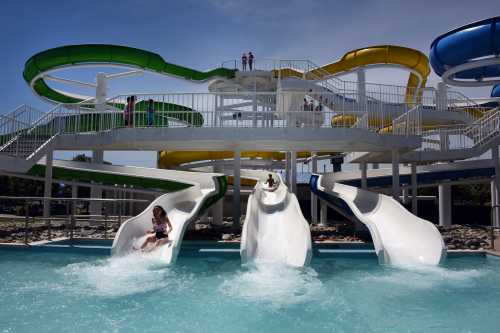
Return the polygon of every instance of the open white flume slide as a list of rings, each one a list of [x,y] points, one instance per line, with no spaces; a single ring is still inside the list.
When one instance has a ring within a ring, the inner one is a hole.
[[[311,235],[308,223],[302,215],[298,201],[295,195],[289,192],[287,187],[278,174],[271,173],[278,185],[271,189],[264,182],[270,172],[264,171],[242,171],[242,176],[258,180],[253,193],[249,197],[244,225],[242,232],[240,253],[243,262],[258,260],[272,262],[277,262],[298,267],[307,265],[310,261],[312,254]]]
[[[323,175],[312,175],[310,182],[311,190],[321,198],[327,202],[336,210],[353,219],[357,219],[367,226],[371,234],[376,252],[380,263],[404,266],[409,266],[417,264],[437,265],[446,257],[446,249],[441,235],[433,223],[415,216],[398,202],[389,196],[334,182],[333,176]]]
[[[219,174],[172,171],[168,170],[164,175],[175,181],[193,185],[182,190],[162,195],[155,200],[140,214],[127,220],[122,224],[115,237],[112,247],[112,255],[123,255],[132,252],[134,247],[139,247],[145,240],[147,231],[152,229],[153,207],[159,205],[166,211],[173,228],[169,235],[169,243],[168,243],[153,251],[152,255],[158,256],[159,259],[166,264],[173,264],[176,260],[177,256],[179,252],[184,234],[187,228],[205,209],[209,207],[222,197],[226,191],[227,185],[225,176]]]

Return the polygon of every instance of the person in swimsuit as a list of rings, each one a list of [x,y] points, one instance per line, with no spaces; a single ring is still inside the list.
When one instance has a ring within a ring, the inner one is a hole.
[[[272,176],[272,174],[270,174],[269,173],[268,178],[265,182],[265,184],[268,184],[269,188],[273,188],[274,187],[276,183]]]
[[[153,208],[153,217],[152,219],[153,229],[148,232],[149,236],[147,237],[145,241],[140,248],[143,252],[149,243],[154,243],[154,246],[150,248],[147,252],[151,251],[156,248],[169,242],[168,235],[173,229],[170,221],[165,210],[160,206],[158,205]]]

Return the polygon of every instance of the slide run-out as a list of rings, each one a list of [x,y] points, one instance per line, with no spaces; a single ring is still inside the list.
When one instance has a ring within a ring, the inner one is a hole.
[[[249,171],[241,174],[246,178],[253,178],[258,180],[253,192],[249,197],[241,241],[241,256],[243,262],[257,261],[282,263],[291,266],[299,267],[307,265],[310,261],[312,254],[311,236],[308,223],[302,215],[298,201],[295,195],[289,192],[287,187],[278,174],[272,173],[273,177],[277,182],[276,186],[269,188],[265,181],[269,172],[261,171]]]
[[[428,221],[420,218],[411,213],[397,201],[386,195],[380,194],[335,182],[332,175],[312,175],[310,183],[311,190],[336,210],[351,220],[357,220],[366,225],[372,237],[374,246],[380,263],[402,266],[421,265],[437,265],[446,257],[446,249],[442,238],[435,225]]]

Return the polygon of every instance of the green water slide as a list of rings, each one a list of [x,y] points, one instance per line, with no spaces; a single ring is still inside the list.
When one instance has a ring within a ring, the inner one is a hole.
[[[167,193],[179,191],[189,188],[194,185],[187,174],[197,175],[195,173],[191,173],[122,166],[108,165],[101,165],[97,166],[89,163],[68,161],[63,161],[55,160],[52,172],[53,178],[59,181],[73,181],[77,180],[84,183],[97,183],[110,186],[117,185],[133,186],[134,188],[145,189],[155,189]],[[202,213],[224,196],[227,190],[227,177],[223,175],[215,176],[213,181],[217,182],[216,193],[207,198],[202,207]],[[44,164],[35,164],[26,174],[39,177],[45,177],[46,168]],[[155,176],[154,172],[159,173],[169,172],[171,174],[169,178],[159,175]],[[216,174],[206,174],[206,177],[210,177]]]
[[[144,50],[124,46],[100,44],[83,44],[81,45],[69,45],[46,50],[36,54],[27,60],[23,73],[23,77],[37,95],[55,103],[80,103],[82,99],[51,88],[44,79],[44,75],[56,70],[81,65],[115,65],[139,69],[163,75],[176,77],[195,82],[203,82],[214,77],[231,78],[235,76],[235,69],[219,68],[206,71],[201,71],[167,62],[158,54]],[[194,116],[187,115],[187,111],[197,112],[185,106],[157,101],[155,107],[160,110],[173,110],[168,116],[174,118],[191,123],[196,126],[202,126],[201,113]],[[114,104],[118,108],[122,108],[123,104]],[[140,111],[141,105],[137,106],[136,111]]]

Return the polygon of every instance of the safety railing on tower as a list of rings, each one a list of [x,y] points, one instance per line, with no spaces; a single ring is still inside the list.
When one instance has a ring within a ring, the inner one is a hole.
[[[500,108],[495,108],[486,113],[486,114],[469,125],[455,125],[441,126],[423,127],[422,132],[422,138],[423,142],[420,150],[425,151],[440,151],[463,150],[479,147],[489,142],[497,137],[500,133]]]

